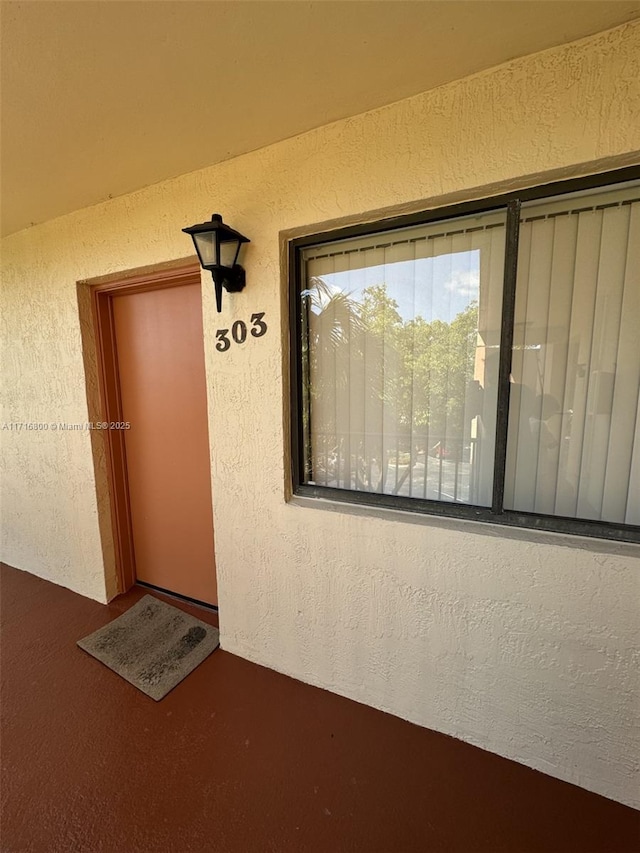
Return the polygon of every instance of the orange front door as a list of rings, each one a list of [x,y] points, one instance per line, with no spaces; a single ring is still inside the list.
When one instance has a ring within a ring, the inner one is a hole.
[[[139,580],[170,591],[211,604],[217,604],[203,334],[200,284],[188,284],[113,296],[113,318],[123,421],[131,424],[125,435],[126,463],[136,576]]]

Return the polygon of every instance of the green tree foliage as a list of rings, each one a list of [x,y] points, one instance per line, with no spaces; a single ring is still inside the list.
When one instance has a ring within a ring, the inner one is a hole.
[[[446,435],[462,437],[468,430],[470,417],[465,417],[465,402],[469,385],[473,378],[477,338],[478,309],[475,300],[449,323],[438,319],[428,322],[419,316],[403,325],[402,344],[404,356],[404,381],[411,384],[406,395],[412,399],[412,415],[414,430],[423,431],[440,440]]]

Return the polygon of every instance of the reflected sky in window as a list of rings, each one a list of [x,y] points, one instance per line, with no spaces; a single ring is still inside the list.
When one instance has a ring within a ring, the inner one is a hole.
[[[332,273],[325,273],[321,277],[330,292],[343,292],[356,302],[362,302],[365,289],[377,285],[386,284],[387,295],[397,303],[399,313],[405,322],[419,316],[428,322],[437,319],[449,323],[472,302],[479,300],[480,262],[480,249],[462,252],[443,254],[430,258],[402,261]]]

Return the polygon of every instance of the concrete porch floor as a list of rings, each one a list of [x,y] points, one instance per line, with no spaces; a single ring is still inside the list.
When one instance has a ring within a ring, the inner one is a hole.
[[[463,743],[297,681],[218,650],[161,702],[155,703],[78,648],[75,641],[114,618],[147,592],[137,588],[106,607],[23,572],[3,566],[1,577],[2,609],[2,668],[1,717],[2,798],[0,842],[3,853],[190,853],[254,853],[305,851],[324,853],[411,853],[419,851],[587,853],[598,851],[627,852],[640,850],[640,813]],[[202,618],[203,610],[184,607]]]

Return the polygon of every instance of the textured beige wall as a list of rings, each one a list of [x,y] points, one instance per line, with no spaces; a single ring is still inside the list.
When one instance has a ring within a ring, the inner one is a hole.
[[[248,286],[242,294],[225,298],[223,315],[218,317],[207,277],[204,310],[216,540],[223,646],[229,651],[483,747],[624,802],[638,804],[640,744],[631,724],[638,706],[637,645],[638,559],[633,547],[461,523],[284,501],[285,457],[283,427],[281,286],[279,232],[422,199],[474,195],[491,185],[527,184],[531,175],[569,174],[640,160],[640,25],[633,25],[528,58],[367,114],[355,117],[225,163],[65,217],[6,239],[3,254],[4,421],[82,422],[88,419],[76,281],[184,256],[189,246],[180,229],[217,211],[252,240],[246,258]],[[86,432],[3,432],[3,557],[5,561],[102,601],[106,593],[90,438]],[[214,349],[214,329],[265,310],[269,334],[221,355]]]

